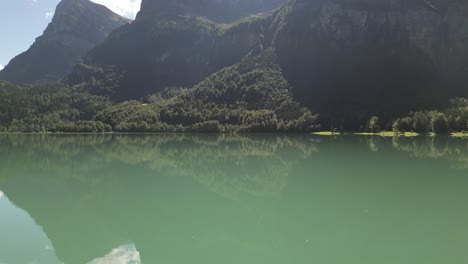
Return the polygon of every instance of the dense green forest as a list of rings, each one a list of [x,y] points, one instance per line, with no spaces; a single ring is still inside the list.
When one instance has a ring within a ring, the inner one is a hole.
[[[407,116],[394,120],[392,127],[392,131],[412,131],[420,133],[426,133],[430,132],[435,133],[445,133],[453,131],[468,131],[468,99],[460,98],[455,98],[450,100],[449,107],[441,111],[434,110],[430,111],[418,111],[409,113]]]
[[[6,82],[0,82],[0,132],[163,132],[307,132],[325,130],[319,123],[323,122],[318,114],[313,114],[293,99],[287,82],[278,74],[276,66],[258,68],[254,59],[247,59],[242,64],[227,68],[192,88],[169,88],[140,100],[134,100],[117,103],[102,95],[93,94],[89,89],[81,86],[67,86],[63,84],[42,85],[18,87]],[[360,131],[373,132],[390,131],[401,132],[436,133],[440,134],[457,131],[468,131],[468,99],[455,98],[450,100],[448,107],[442,110],[434,110],[410,112],[405,116],[386,119],[373,116],[366,122],[359,124]],[[331,130],[346,130],[341,123]]]
[[[291,88],[283,77],[272,52],[265,52],[260,55],[248,57],[240,63],[224,69],[192,88],[168,88],[142,99],[116,103],[102,92],[107,86],[103,85],[98,88],[92,85],[67,86],[63,84],[17,87],[5,82],[0,83],[0,123],[1,131],[18,132],[187,132],[306,132],[319,129],[318,117],[292,99]]]
[[[283,76],[274,52],[266,51],[258,55],[250,55],[240,63],[217,72],[199,84],[189,88],[171,87],[141,99],[121,102],[112,100],[113,79],[118,78],[118,74],[109,75],[105,83],[69,86],[62,83],[19,87],[6,82],[0,82],[0,131],[5,132],[194,132],[308,132],[330,129],[319,124],[323,123],[330,124],[331,122],[301,106],[293,97],[290,86]],[[453,98],[443,110],[420,111],[412,112],[405,116],[395,116],[388,118],[370,115],[368,121],[352,124],[360,127],[360,131],[373,132],[388,131],[428,133],[447,133],[453,131],[468,131],[468,99]],[[335,123],[331,130],[348,130],[345,124],[349,121],[344,119],[342,123]]]

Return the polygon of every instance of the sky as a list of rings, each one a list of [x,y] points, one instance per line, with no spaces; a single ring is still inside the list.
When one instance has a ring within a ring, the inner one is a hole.
[[[1,38],[0,47],[0,71],[15,56],[27,50],[34,41],[36,37],[40,36],[52,19],[56,6],[61,0],[0,0],[0,10],[4,11],[1,16],[3,21],[0,24],[0,34]],[[123,16],[133,19],[140,8],[141,0],[90,0],[93,2],[105,5],[110,9]]]

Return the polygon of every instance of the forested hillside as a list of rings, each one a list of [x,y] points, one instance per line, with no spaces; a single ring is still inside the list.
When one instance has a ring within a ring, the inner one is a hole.
[[[189,131],[222,132],[302,132],[316,130],[374,131],[379,130],[430,132],[467,131],[466,99],[468,94],[468,2],[460,0],[442,1],[404,0],[288,0],[282,5],[280,1],[256,0],[250,5],[245,1],[175,1],[143,0],[142,9],[134,22],[116,29],[100,44],[85,55],[61,84],[16,88],[2,88],[2,100],[6,101],[0,122],[5,131]],[[232,15],[219,17],[224,11]],[[36,101],[49,103],[36,105]]]
[[[230,25],[218,24],[204,18],[198,17],[172,15],[148,17],[139,16],[135,22],[120,28],[115,31],[100,45],[88,53],[84,58],[84,62],[76,67],[74,72],[66,78],[66,82],[71,85],[86,83],[98,82],[99,86],[108,81],[107,75],[116,73],[121,77],[113,84],[111,96],[116,100],[138,99],[152,93],[160,91],[167,87],[180,86],[194,86],[213,73],[239,62],[252,51],[259,51],[263,50],[265,39],[265,30],[272,21],[273,14],[265,14],[243,19]]]
[[[106,96],[93,94],[93,90],[86,86],[68,86],[60,84],[30,87],[16,87],[7,83],[0,83],[0,126],[2,131],[44,132],[103,132],[107,131],[124,132],[304,132],[319,129],[318,117],[303,107],[292,98],[290,87],[282,75],[273,52],[266,51],[261,54],[247,57],[240,63],[217,72],[196,86],[189,88],[168,88],[138,101],[113,102]]]

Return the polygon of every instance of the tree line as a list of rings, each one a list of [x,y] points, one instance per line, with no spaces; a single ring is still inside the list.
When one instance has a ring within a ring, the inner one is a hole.
[[[437,134],[442,134],[452,132],[463,132],[468,131],[468,99],[462,98],[454,98],[449,101],[448,107],[441,111],[437,110],[423,111],[417,111],[411,112],[404,116],[394,119],[389,128],[389,123],[376,116],[371,117],[365,125],[365,129],[367,132],[376,133],[383,131],[382,130],[398,132],[436,133]]]

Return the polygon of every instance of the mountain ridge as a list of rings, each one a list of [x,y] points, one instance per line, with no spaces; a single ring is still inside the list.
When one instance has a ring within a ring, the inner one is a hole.
[[[197,17],[198,16],[204,17],[216,23],[224,24],[224,23],[228,24],[250,15],[270,11],[280,6],[286,0],[174,0],[170,1],[160,0],[142,0],[141,10],[136,18],[149,17],[172,16],[177,15]]]
[[[164,16],[152,15],[154,16],[142,15],[145,11],[141,11],[134,22],[116,30],[102,43],[89,52],[83,59],[84,65],[79,65],[65,80],[70,84],[78,84],[83,81],[82,77],[86,75],[85,82],[91,78],[100,79],[92,75],[93,71],[104,72],[108,70],[107,66],[112,65],[111,71],[117,70],[123,77],[119,82],[115,97],[118,100],[139,98],[172,86],[180,86],[187,87],[192,86],[224,67],[238,63],[250,52],[256,49],[264,40],[268,26],[276,11],[255,15],[238,20],[231,24],[220,24],[198,16],[189,16],[177,14],[168,14]]]
[[[58,4],[53,18],[42,35],[38,37],[28,50],[12,59],[10,62],[0,74],[0,79],[19,84],[28,84],[54,82],[60,80],[71,72],[72,68],[82,57],[85,53],[104,40],[111,31],[120,26],[130,22],[131,21],[114,13],[102,5],[96,4],[87,0],[63,0]]]

